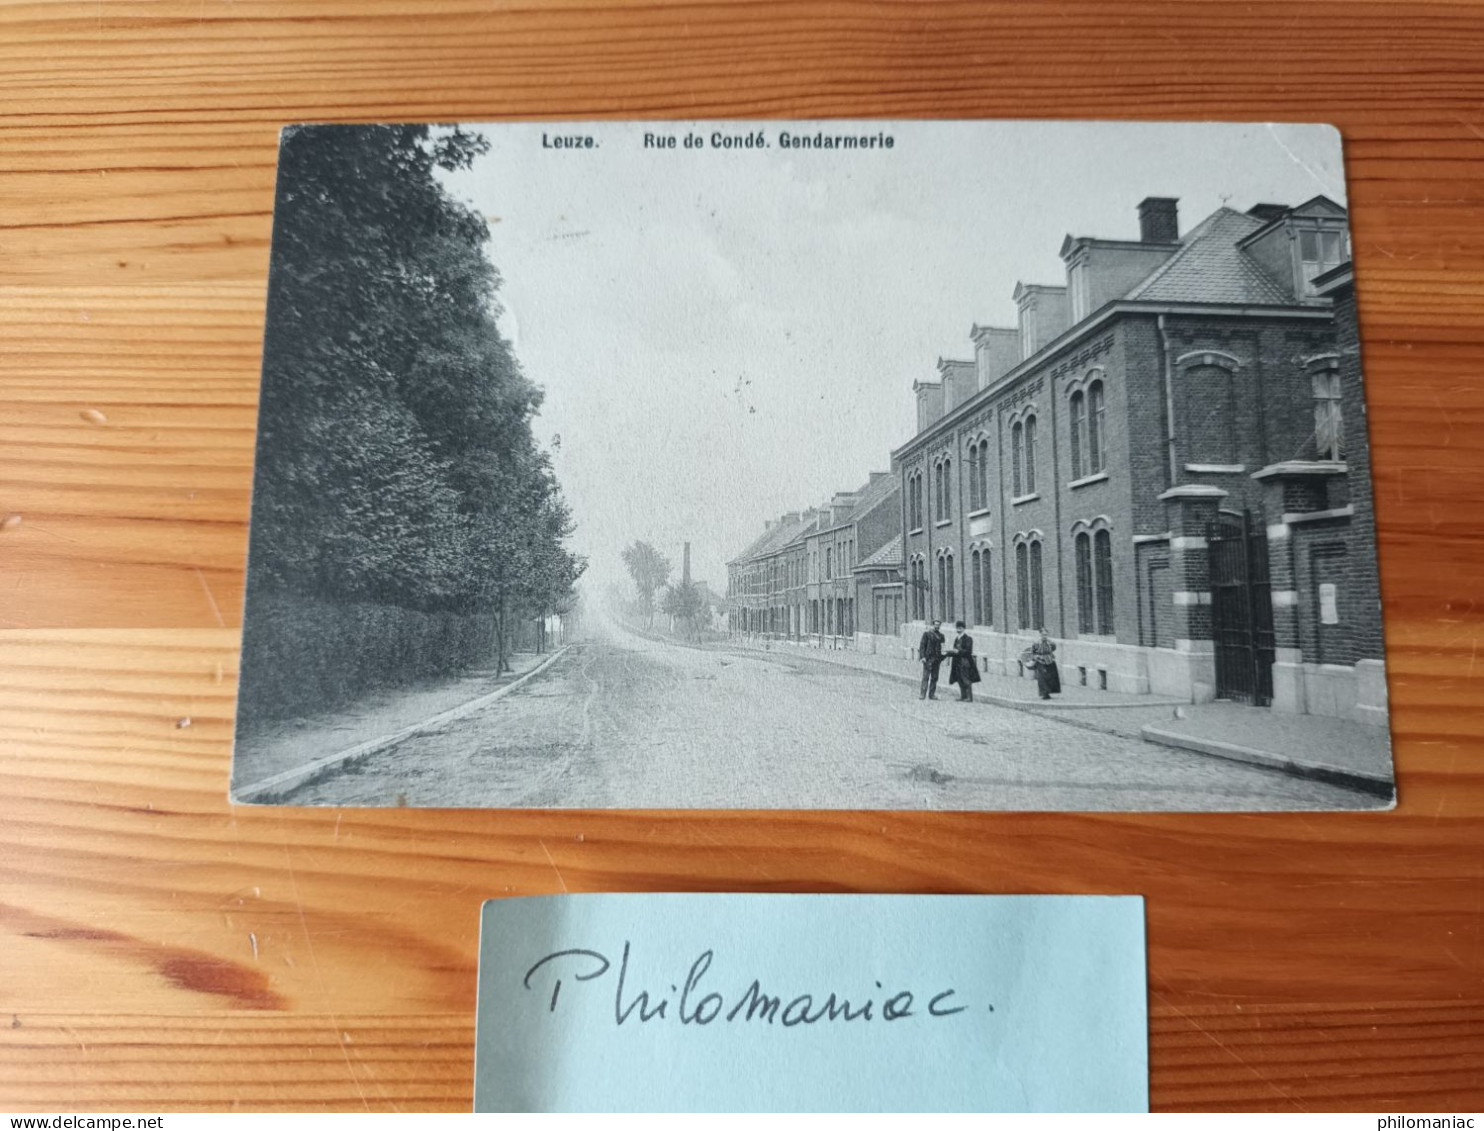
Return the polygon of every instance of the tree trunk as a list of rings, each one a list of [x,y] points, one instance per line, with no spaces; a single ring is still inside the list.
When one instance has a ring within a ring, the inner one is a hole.
[[[498,649],[497,674],[503,674],[511,669],[508,659],[508,644],[506,599],[502,591],[497,617],[497,633]]]

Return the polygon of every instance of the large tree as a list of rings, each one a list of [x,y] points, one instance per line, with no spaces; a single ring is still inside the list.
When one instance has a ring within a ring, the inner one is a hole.
[[[286,132],[281,150],[255,494],[252,584],[337,601],[367,601],[433,612],[494,613],[499,621],[501,661],[508,653],[508,618],[542,616],[567,597],[584,564],[565,547],[573,525],[548,461],[533,439],[531,421],[542,400],[497,328],[499,275],[485,254],[489,231],[483,217],[448,194],[438,172],[465,168],[489,147],[480,134],[407,125],[302,127]]]
[[[655,600],[657,592],[664,587],[673,569],[672,563],[652,545],[643,541],[635,541],[622,551],[622,558],[633,580],[640,604],[640,610],[645,617],[647,625],[652,623],[656,605]]]

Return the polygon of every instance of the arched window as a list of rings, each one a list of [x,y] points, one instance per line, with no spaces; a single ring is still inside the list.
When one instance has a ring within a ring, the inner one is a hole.
[[[1022,542],[1016,545],[1016,567],[1019,627],[1024,630],[1031,628],[1028,550],[1026,543]]]
[[[988,481],[989,449],[988,439],[980,442],[976,479],[978,485],[979,505],[980,509],[989,507]]]
[[[1093,550],[1097,595],[1097,631],[1101,634],[1112,634],[1115,630],[1113,626],[1113,577],[1110,534],[1105,528],[1095,532]]]
[[[1104,387],[1102,381],[1095,381],[1089,387],[1087,397],[1088,424],[1087,435],[1087,474],[1095,474],[1103,471],[1106,463]]]
[[[1072,395],[1070,402],[1070,454],[1072,479],[1079,479],[1084,475],[1082,454],[1084,445],[1083,439],[1086,428],[1086,404],[1083,392],[1079,390]]]
[[[1185,370],[1181,382],[1182,403],[1177,403],[1176,416],[1183,434],[1185,458],[1197,462],[1232,463],[1238,460],[1234,374],[1225,366],[1211,363],[1196,365]]]
[[[1030,544],[1030,575],[1032,627],[1039,629],[1045,626],[1042,542],[1034,539]]]
[[[940,520],[946,521],[952,516],[952,494],[951,459],[945,459],[942,464],[943,486],[943,500]]]
[[[949,554],[944,557],[946,568],[946,574],[944,590],[944,620],[953,621],[956,617],[956,608],[955,593],[956,589],[953,556]]]
[[[1012,460],[1012,495],[1017,498],[1026,493],[1024,489],[1023,478],[1024,427],[1021,422],[1016,422],[1013,426],[1011,432]]]
[[[971,610],[974,625],[985,623],[983,616],[982,596],[983,580],[983,565],[980,551],[975,550],[971,552]]]
[[[1024,489],[1026,494],[1034,494],[1036,490],[1036,447],[1037,421],[1035,415],[1026,417],[1025,423],[1024,454],[1025,458]]]
[[[1075,556],[1078,609],[1078,632],[1084,634],[1094,633],[1094,592],[1092,551],[1091,538],[1085,531],[1076,535],[1075,542]]]
[[[935,603],[937,619],[946,619],[945,599],[947,578],[946,573],[946,559],[941,556],[937,559],[937,589]]]
[[[1344,458],[1343,439],[1342,393],[1340,374],[1337,368],[1328,368],[1313,373],[1311,377],[1314,401],[1315,435],[1316,453],[1320,460],[1339,460]]]
[[[994,624],[991,560],[991,552],[988,548],[981,551],[981,609],[979,619],[979,624],[990,625]]]

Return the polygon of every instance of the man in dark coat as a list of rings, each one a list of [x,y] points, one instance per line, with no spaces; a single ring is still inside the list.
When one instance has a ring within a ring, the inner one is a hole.
[[[973,685],[981,679],[974,656],[974,642],[972,636],[967,633],[965,622],[959,620],[956,624],[957,635],[953,644],[949,685],[958,684],[961,701],[973,701]]]
[[[934,620],[930,628],[923,633],[918,650],[918,657],[922,665],[922,676],[920,692],[920,699],[935,699],[939,670],[943,658],[943,647],[945,639],[940,629],[941,621]]]

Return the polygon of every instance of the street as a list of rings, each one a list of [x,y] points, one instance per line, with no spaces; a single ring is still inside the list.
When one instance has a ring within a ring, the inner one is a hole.
[[[1266,770],[1071,726],[1018,710],[959,702],[950,688],[937,701],[920,701],[912,685],[878,674],[797,658],[687,647],[640,637],[614,625],[604,625],[547,669],[496,702],[293,792],[293,804],[450,806],[461,807],[1248,810],[1354,808],[1355,796],[1343,789]]]

